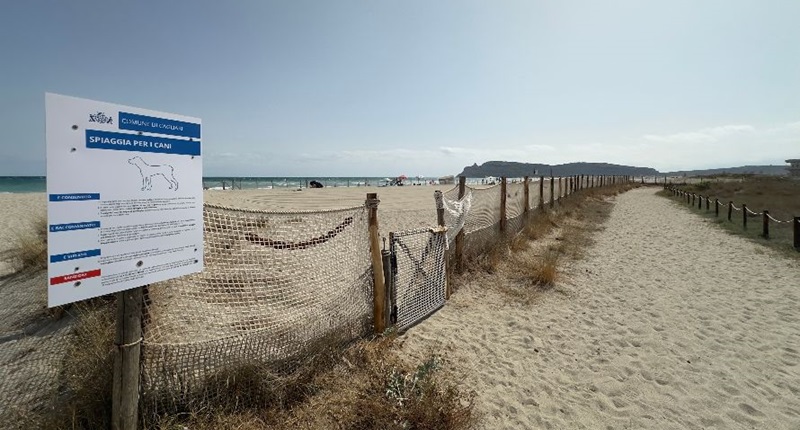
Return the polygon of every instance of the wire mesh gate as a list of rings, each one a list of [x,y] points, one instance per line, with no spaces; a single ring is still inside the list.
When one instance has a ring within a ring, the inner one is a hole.
[[[392,282],[390,293],[392,308],[392,319],[399,331],[404,331],[426,318],[445,304],[446,280],[445,254],[447,246],[447,238],[444,229],[438,230],[425,228],[394,233],[390,233],[390,248],[392,263]]]

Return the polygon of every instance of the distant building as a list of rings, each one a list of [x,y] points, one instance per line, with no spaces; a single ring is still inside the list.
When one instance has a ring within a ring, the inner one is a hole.
[[[789,172],[789,175],[793,177],[800,177],[800,159],[787,159],[789,160],[785,160],[785,162],[790,164],[790,166],[786,168]]]
[[[448,176],[443,176],[439,178],[438,179],[438,183],[441,185],[445,185],[450,184],[450,185],[454,184],[454,176],[452,175],[446,175]]]

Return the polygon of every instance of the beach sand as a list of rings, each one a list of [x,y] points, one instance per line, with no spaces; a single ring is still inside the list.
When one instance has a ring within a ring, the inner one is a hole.
[[[582,260],[567,267],[564,281],[532,306],[515,305],[483,276],[459,289],[443,309],[405,334],[403,347],[410,355],[422,358],[431,353],[443,354],[463,380],[463,386],[478,393],[478,406],[487,429],[669,428],[800,429],[800,291],[797,287],[800,271],[796,260],[722,231],[667,199],[654,195],[656,188],[637,189],[619,196],[604,230],[596,234],[596,242]]]
[[[605,228],[583,260],[567,266],[564,281],[535,304],[525,306],[512,303],[482,274],[457,290],[444,308],[405,334],[400,341],[411,358],[424,357],[432,351],[441,354],[462,377],[464,387],[476,391],[486,428],[760,428],[783,429],[797,428],[800,421],[800,302],[797,284],[800,274],[797,262],[739,237],[731,236],[648,189],[638,189],[619,196]],[[432,186],[393,188],[331,188],[299,191],[281,190],[205,191],[206,202],[237,207],[285,210],[309,210],[361,205],[367,192],[378,192],[381,199],[379,214],[382,232],[433,225],[435,218]],[[18,354],[26,341],[35,342],[34,336],[18,339],[19,326],[31,317],[26,312],[41,311],[47,277],[25,278],[0,275],[0,291],[37,291],[37,298],[24,309],[4,298],[1,333],[17,333],[0,343],[0,365],[8,375],[55,364],[64,348],[57,348],[63,323],[41,353]],[[10,232],[24,227],[26,220],[45,213],[44,193],[0,195],[0,250],[7,245]],[[37,365],[46,351],[50,361]]]

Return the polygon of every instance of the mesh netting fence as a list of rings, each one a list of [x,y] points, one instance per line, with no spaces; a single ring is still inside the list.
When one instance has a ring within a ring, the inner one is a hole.
[[[444,218],[446,229],[446,234],[448,247],[454,242],[456,237],[464,226],[472,205],[472,191],[467,191],[465,195],[459,200],[457,198],[458,192],[449,194],[453,197],[448,198],[447,194],[443,193],[441,203],[444,210]],[[437,199],[437,205],[439,204]]]
[[[437,310],[445,304],[446,280],[445,253],[447,238],[443,231],[428,229],[419,229],[402,232],[392,233],[390,250],[394,258],[394,266],[392,288],[392,295],[395,299],[396,313],[396,326],[399,331],[404,331]]]
[[[539,207],[540,201],[540,185],[541,179],[533,179],[529,184],[529,198],[528,202],[530,208],[534,208]]]
[[[499,207],[501,200],[500,185],[496,185],[488,188],[477,188],[467,187],[467,190],[472,191],[472,202],[470,212],[465,222],[464,229],[466,235],[471,233],[499,223],[500,221],[500,214]]]
[[[250,210],[240,210],[206,205],[204,209],[205,268],[203,272],[153,285],[148,291],[143,349],[142,390],[147,407],[169,411],[225,393],[205,383],[247,366],[264,365],[277,375],[289,373],[307,358],[334,343],[340,344],[369,333],[372,321],[372,269],[370,265],[367,209],[363,207],[319,212],[280,213]]]

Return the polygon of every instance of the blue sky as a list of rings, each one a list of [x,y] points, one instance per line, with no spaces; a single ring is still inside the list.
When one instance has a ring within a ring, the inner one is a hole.
[[[783,159],[800,157],[800,1],[411,1],[136,1],[5,1],[0,16],[0,127],[0,175],[44,175],[44,92],[53,92],[202,118],[205,175],[330,176],[440,175],[458,173],[466,165],[493,160],[550,163],[578,161],[605,162],[655,167],[661,171],[754,164],[783,164]]]

